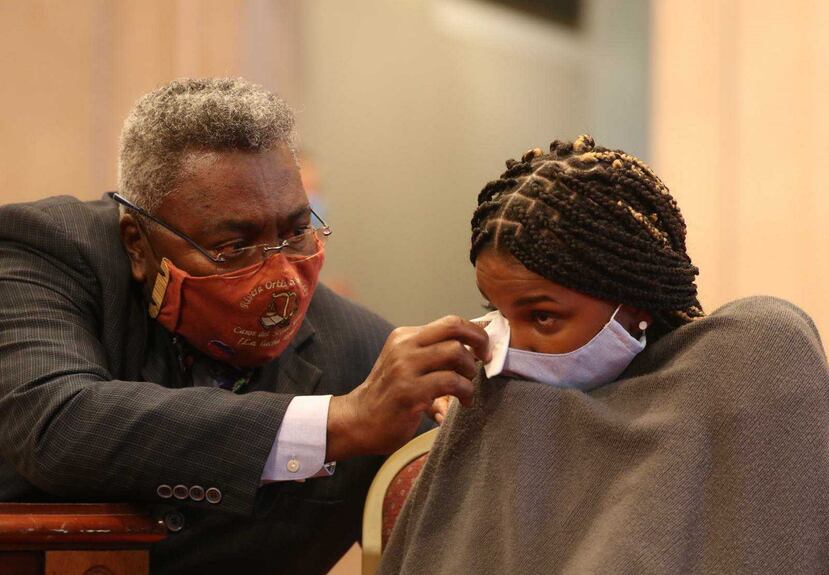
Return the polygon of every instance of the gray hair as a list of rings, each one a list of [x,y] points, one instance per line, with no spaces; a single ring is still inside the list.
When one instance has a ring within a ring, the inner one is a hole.
[[[119,192],[135,204],[151,212],[158,208],[163,198],[175,189],[182,174],[182,160],[188,151],[265,151],[280,143],[287,144],[296,156],[296,137],[294,114],[288,105],[277,96],[262,87],[239,78],[178,79],[142,97],[126,119],[121,133],[118,173]]]

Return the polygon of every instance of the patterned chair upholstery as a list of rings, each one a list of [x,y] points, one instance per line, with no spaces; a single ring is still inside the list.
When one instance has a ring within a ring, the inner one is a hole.
[[[400,470],[390,484],[383,500],[382,513],[382,548],[385,548],[398,517],[413,485],[420,473],[425,462],[428,457],[428,452],[413,460]]]
[[[382,551],[387,542],[404,503],[428,456],[429,451],[439,430],[433,429],[415,438],[390,456],[378,472],[368,492],[364,511],[362,547],[363,551],[362,575],[373,575],[377,569]]]

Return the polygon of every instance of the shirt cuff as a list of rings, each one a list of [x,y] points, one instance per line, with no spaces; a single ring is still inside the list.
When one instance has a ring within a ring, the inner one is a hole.
[[[299,480],[319,476],[327,476],[334,473],[334,465],[325,463],[328,412],[331,395],[297,396],[292,399],[285,414],[261,477],[262,482]]]

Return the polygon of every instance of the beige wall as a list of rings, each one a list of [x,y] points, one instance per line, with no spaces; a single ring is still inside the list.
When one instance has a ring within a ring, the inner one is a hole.
[[[296,4],[288,0],[76,0],[68,3],[55,0],[0,0],[0,65],[4,79],[0,84],[0,109],[4,110],[0,127],[0,203],[30,200],[58,193],[93,199],[116,185],[117,140],[122,121],[138,97],[177,76],[244,75],[283,92],[289,98],[298,99],[299,87],[296,65]],[[250,41],[252,32],[261,37],[279,37],[282,49],[265,50]]]
[[[829,4],[815,1],[775,2],[661,0],[652,4],[652,128],[648,143],[644,98],[648,67],[636,64],[647,45],[646,20],[636,15],[647,3],[592,0],[585,34],[574,35],[476,10],[474,1],[338,2],[330,0],[240,0],[46,1],[0,0],[0,107],[0,202],[22,201],[64,192],[89,199],[115,186],[117,139],[121,121],[138,96],[180,75],[245,75],[283,93],[298,108],[305,141],[321,168],[323,188],[336,229],[328,272],[351,283],[356,297],[398,323],[422,322],[444,313],[475,314],[478,303],[465,257],[468,221],[477,189],[500,169],[501,161],[529,146],[591,130],[599,139],[649,156],[680,201],[689,223],[690,250],[702,271],[700,285],[704,304],[711,310],[728,299],[754,293],[770,293],[791,299],[813,314],[824,332],[829,328],[827,232],[828,201],[820,175],[829,154],[824,136],[829,120],[824,101],[829,85]]]
[[[0,83],[0,105],[6,112],[0,127],[0,203],[22,201],[63,193],[91,199],[116,186],[117,135],[124,117],[139,96],[176,76],[243,75],[283,94],[296,107],[304,145],[320,168],[321,188],[334,231],[323,279],[348,285],[353,297],[398,324],[424,323],[444,314],[478,315],[481,308],[467,256],[470,218],[479,189],[502,170],[503,162],[529,148],[590,131],[602,142],[644,152],[647,138],[647,0],[592,0],[583,32],[572,32],[472,0],[349,0],[79,0],[70,3],[53,0],[0,0],[0,63],[8,81]]]
[[[470,2],[392,2],[320,0],[306,3],[303,37],[312,38],[303,54],[306,101],[301,119],[304,141],[322,167],[321,178],[335,235],[330,243],[326,274],[347,279],[355,297],[397,324],[418,324],[446,314],[480,315],[482,299],[475,286],[473,271],[468,259],[469,223],[479,189],[503,170],[505,160],[537,145],[546,146],[555,134],[571,135],[579,130],[586,118],[583,38],[540,25],[536,27]],[[487,26],[501,21],[497,33]]]
[[[768,0],[704,0],[692,3],[676,0],[653,2],[653,111],[651,148],[654,166],[675,194],[689,225],[689,251],[701,270],[700,283],[702,302],[709,311],[732,299],[753,294],[771,294],[796,302],[814,317],[826,343],[829,326],[829,202],[826,174],[829,157],[829,108],[825,105],[829,87],[829,2],[802,0],[783,2]]]
[[[602,142],[644,150],[647,136],[647,2],[640,0],[598,0],[588,3],[583,31],[575,32],[530,19],[485,3],[462,0],[421,1],[315,0],[304,3],[302,60],[304,104],[300,119],[304,140],[322,167],[321,179],[335,233],[326,265],[328,277],[346,277],[357,299],[399,324],[417,324],[451,313],[474,317],[483,311],[468,257],[470,222],[480,188],[503,171],[505,160],[522,154],[527,149],[590,131]],[[599,86],[613,97],[591,97]]]

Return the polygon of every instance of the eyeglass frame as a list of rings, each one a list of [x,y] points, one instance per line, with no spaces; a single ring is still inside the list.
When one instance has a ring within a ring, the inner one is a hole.
[[[161,226],[178,237],[184,240],[203,255],[216,264],[226,264],[232,261],[227,259],[221,254],[214,256],[210,254],[208,250],[204,248],[193,239],[170,224],[154,216],[144,209],[138,206],[117,192],[113,192],[111,196],[115,202],[131,210]],[[280,244],[271,246],[265,244],[261,244],[262,250],[266,255],[270,252],[280,253],[284,248],[288,247],[292,238],[303,234],[298,234],[287,239],[283,239]],[[332,231],[322,218],[309,206],[310,213],[323,225],[319,228],[311,228],[315,232],[322,231],[322,235],[326,237],[331,235]]]

